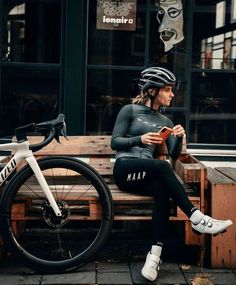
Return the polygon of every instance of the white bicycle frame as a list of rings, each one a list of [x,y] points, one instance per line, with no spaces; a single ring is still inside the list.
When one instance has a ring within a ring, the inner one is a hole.
[[[0,144],[0,151],[14,151],[15,153],[11,160],[8,163],[3,169],[0,173],[0,187],[9,175],[13,172],[16,167],[22,160],[26,160],[29,165],[34,173],[36,177],[38,182],[41,187],[51,206],[56,216],[60,216],[62,215],[57,204],[45,179],[39,166],[37,161],[34,156],[32,151],[29,148],[29,141],[25,141],[21,143],[12,143]]]

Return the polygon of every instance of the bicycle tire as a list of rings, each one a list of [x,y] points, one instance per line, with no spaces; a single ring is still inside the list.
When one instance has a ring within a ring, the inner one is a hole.
[[[89,165],[75,158],[61,157],[49,157],[37,161],[63,214],[63,218],[56,217],[51,207],[47,201],[31,169],[28,165],[21,169],[13,178],[6,187],[1,202],[1,211],[0,215],[2,238],[12,254],[19,258],[23,263],[37,271],[49,272],[49,273],[70,271],[82,266],[92,259],[99,250],[109,236],[111,230],[113,219],[113,206],[112,197],[108,187],[101,176]],[[89,202],[87,201],[93,197],[96,207],[101,207],[101,213],[100,218],[95,221],[91,221],[89,214]],[[19,203],[24,206],[24,213],[19,213],[17,218],[13,216],[13,212],[15,212]],[[21,234],[15,230],[16,226],[23,229]],[[85,236],[87,232],[89,236]]]

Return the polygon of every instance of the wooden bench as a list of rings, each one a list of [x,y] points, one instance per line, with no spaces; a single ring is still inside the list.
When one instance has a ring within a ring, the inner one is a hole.
[[[61,144],[58,144],[55,140],[43,149],[35,153],[36,159],[46,156],[59,155],[76,157],[86,162],[97,170],[104,179],[108,185],[112,195],[114,203],[114,221],[142,221],[151,220],[152,209],[154,200],[153,197],[127,193],[120,191],[114,182],[112,173],[115,160],[115,152],[110,147],[111,136],[70,136],[68,141],[61,137]],[[183,185],[192,203],[203,211],[205,211],[206,205],[205,196],[205,192],[207,185],[207,169],[195,158],[187,153],[186,144],[184,141],[182,153],[177,161],[170,161],[178,179]],[[172,207],[170,220],[175,221],[180,221],[184,223],[185,233],[185,245],[199,245],[203,249],[204,240],[202,236],[198,235],[193,232],[188,218],[180,209],[173,204]],[[26,191],[25,197],[21,197],[20,203],[17,203],[13,209],[14,213],[12,220],[15,232],[20,235],[24,226],[24,222],[27,218],[25,206],[31,204],[28,192]],[[99,219],[100,213],[94,197],[90,196],[86,198],[86,216],[82,215],[78,215],[74,218],[80,220],[91,221]],[[164,145],[158,148],[155,158],[159,159],[168,159],[167,151]],[[39,142],[43,138],[35,136],[29,138],[31,144]]]
[[[37,159],[45,156],[58,155],[77,157],[88,163],[100,173],[108,185],[111,191],[114,203],[114,221],[140,221],[151,220],[151,216],[153,203],[153,197],[127,193],[120,191],[113,181],[112,173],[115,160],[115,152],[110,147],[110,136],[71,136],[68,141],[61,137],[61,144],[58,144],[55,140],[46,147],[34,154]],[[206,169],[197,159],[186,153],[186,145],[184,142],[182,153],[180,157],[177,161],[170,161],[176,173],[178,178],[183,185],[192,203],[204,212],[205,202],[204,194],[207,184],[207,176]],[[202,241],[201,236],[197,235],[192,231],[190,222],[186,215],[177,207],[173,204],[172,211],[171,220],[184,222],[185,226],[185,243],[188,245],[201,245]],[[93,201],[90,205],[89,214],[86,220],[95,220],[99,213],[99,209],[96,214],[96,206]],[[163,146],[158,149],[156,154],[156,158],[161,159],[168,159],[167,149]],[[43,139],[38,137],[30,137],[30,143],[36,143]],[[18,209],[16,212],[25,212]],[[15,220],[19,219],[19,215]]]
[[[218,167],[214,169],[210,168],[207,169],[208,176],[209,190],[210,194],[209,201],[210,214],[214,217],[222,219],[230,219],[233,221],[233,225],[223,235],[219,235],[211,238],[209,245],[210,245],[211,261],[210,259],[211,267],[220,268],[236,268],[236,225],[235,204],[236,206],[236,168],[228,167]]]

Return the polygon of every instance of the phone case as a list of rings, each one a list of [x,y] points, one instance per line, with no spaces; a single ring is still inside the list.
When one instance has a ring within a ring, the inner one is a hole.
[[[167,139],[172,132],[172,129],[167,127],[163,127],[158,133],[159,135],[163,140],[164,141]]]

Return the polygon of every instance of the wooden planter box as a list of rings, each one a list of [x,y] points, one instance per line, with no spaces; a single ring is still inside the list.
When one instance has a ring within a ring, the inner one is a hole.
[[[207,168],[199,161],[194,157],[188,154],[181,154],[178,160],[172,162],[173,168],[175,172],[179,174],[185,183],[190,184],[190,185],[194,183],[199,183],[199,190],[198,188],[200,199],[200,210],[204,213],[207,209],[205,195],[205,190],[207,187]]]

